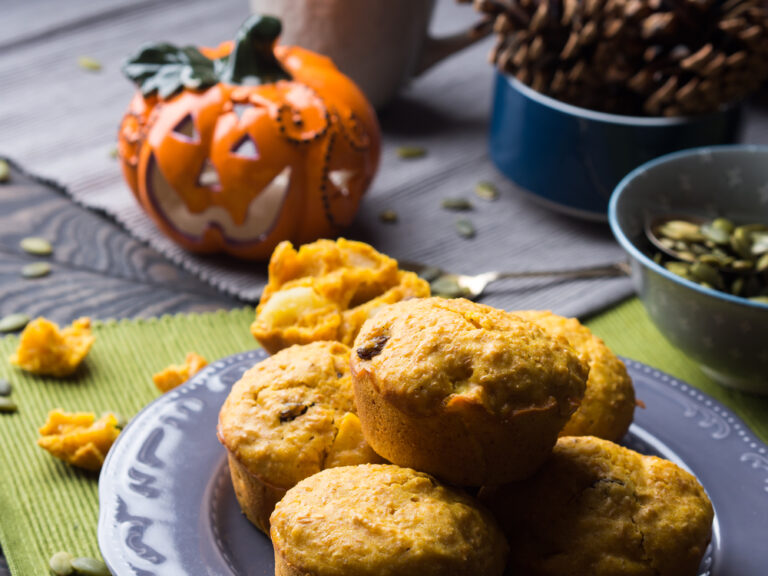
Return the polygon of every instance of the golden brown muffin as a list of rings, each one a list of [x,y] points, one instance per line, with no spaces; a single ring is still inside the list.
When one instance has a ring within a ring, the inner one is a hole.
[[[588,370],[565,340],[549,337],[539,327],[507,312],[461,299],[428,298],[411,300],[386,307],[365,323],[355,342],[351,362],[356,401],[365,437],[377,453],[394,463],[431,473],[453,484],[472,486],[503,483],[528,476],[546,459],[563,425],[577,408],[584,391]]]
[[[591,435],[617,442],[626,434],[633,419],[635,404],[635,394],[632,382],[624,364],[605,344],[603,340],[593,334],[575,318],[566,318],[547,311],[517,311],[513,313],[536,324],[549,334],[565,337],[590,368],[585,394],[580,406],[562,430],[559,436]]]
[[[430,296],[429,284],[413,273],[399,270],[396,261],[378,252],[367,244],[341,238],[336,241],[321,240],[302,246],[297,252],[289,241],[279,244],[272,255],[269,266],[269,281],[264,290],[250,331],[270,354],[293,344],[304,344],[321,340],[336,340],[350,346],[363,323],[382,306],[410,298]]]
[[[219,414],[218,437],[228,450],[230,470],[238,501],[247,517],[264,532],[269,532],[269,517],[277,501],[297,482],[328,467],[381,461],[364,439],[355,410],[349,367],[349,348],[337,342],[319,342],[303,346],[294,346],[266,359],[247,371],[233,387]]]
[[[427,474],[392,465],[362,465],[328,469],[300,482],[278,503],[271,518],[271,535],[275,552],[276,576],[500,576],[504,569],[507,545],[492,516],[465,493],[442,486]]]
[[[602,439],[584,436],[560,438],[548,462],[530,479],[494,489],[482,489],[480,497],[493,511],[507,535],[510,547],[510,573],[532,576],[695,576],[711,535],[713,508],[703,488],[693,476],[669,461],[640,454]]]

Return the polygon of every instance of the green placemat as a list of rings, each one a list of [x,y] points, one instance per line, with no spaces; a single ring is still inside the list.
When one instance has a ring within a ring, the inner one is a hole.
[[[98,324],[94,328],[97,340],[82,372],[75,378],[62,381],[27,376],[11,367],[5,359],[17,345],[17,337],[0,339],[0,376],[10,379],[14,385],[13,397],[21,408],[17,415],[0,415],[0,539],[13,575],[47,574],[47,559],[57,550],[66,550],[77,555],[98,556],[96,529],[98,511],[97,476],[77,471],[54,459],[36,446],[37,428],[44,422],[49,408],[60,407],[67,410],[117,411],[129,417],[159,395],[151,381],[151,374],[170,363],[180,363],[188,351],[196,351],[211,361],[230,354],[254,348],[255,344],[248,329],[253,316],[252,308],[228,312]],[[694,364],[668,344],[651,323],[639,301],[634,299],[590,320],[587,324],[618,353],[656,367],[692,384],[721,401],[742,417],[763,440],[768,440],[768,400],[728,391],[705,377]]]
[[[63,550],[82,556],[99,556],[96,535],[98,512],[97,475],[81,472],[55,459],[36,445],[37,429],[45,422],[48,410],[58,407],[68,411],[114,411],[129,417],[160,395],[152,382],[152,374],[171,363],[182,363],[187,352],[194,351],[211,360],[257,347],[249,331],[254,311],[250,308],[220,313],[166,317],[157,319],[96,323],[94,327],[96,341],[84,365],[73,378],[62,380],[29,376],[9,365],[7,358],[19,343],[16,336],[0,339],[0,375],[13,383],[13,398],[20,408],[17,414],[0,414],[0,541],[13,576],[48,575],[47,559],[56,551]]]
[[[744,394],[721,386],[701,372],[697,365],[667,341],[652,323],[641,303],[636,297],[590,320],[586,323],[596,334],[603,338],[610,348],[616,353],[652,366],[694,386],[721,402],[739,415],[764,442],[768,442],[768,398]]]

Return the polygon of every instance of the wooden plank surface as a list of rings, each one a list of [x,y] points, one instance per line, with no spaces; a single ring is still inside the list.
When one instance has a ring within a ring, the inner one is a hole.
[[[14,167],[10,182],[0,185],[0,315],[18,311],[32,316],[43,315],[58,322],[68,322],[82,314],[99,318],[147,317],[180,312],[201,312],[241,305],[239,301],[222,294],[196,278],[172,265],[155,251],[136,240],[109,219],[75,204],[62,193],[47,185],[37,182]],[[49,257],[32,256],[24,252],[19,245],[21,239],[30,236],[40,236],[53,241],[54,253]],[[53,273],[43,278],[27,279],[21,277],[21,269],[26,264],[43,260],[50,262]]]

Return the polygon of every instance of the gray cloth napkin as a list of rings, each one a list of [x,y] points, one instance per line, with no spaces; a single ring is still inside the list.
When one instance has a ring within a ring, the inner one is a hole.
[[[105,7],[97,0],[37,0],[9,5],[0,25],[0,153],[13,158],[29,171],[59,183],[79,203],[112,216],[130,232],[206,282],[245,300],[256,300],[266,279],[266,266],[213,257],[204,258],[185,252],[163,236],[136,203],[122,179],[118,162],[109,154],[116,142],[117,126],[134,89],[119,71],[123,58],[143,42],[163,40],[183,44],[216,44],[230,37],[248,12],[246,0],[116,1]],[[365,240],[392,257],[438,265],[455,272],[477,273],[489,270],[526,270],[567,268],[609,263],[625,258],[606,225],[576,221],[539,206],[496,171],[487,156],[487,137],[493,70],[487,62],[490,38],[437,66],[411,83],[380,117],[385,140],[380,170],[347,237]],[[508,309],[547,308],[566,315],[586,316],[631,294],[631,282],[626,278],[568,281],[547,279],[505,281],[491,286],[483,302]],[[439,1],[433,25],[437,33],[456,31],[477,17],[470,8],[447,0]],[[481,180],[493,181],[501,192],[498,201],[488,202],[473,196],[474,185]],[[465,197],[474,203],[473,211],[461,215],[441,208],[442,198]],[[463,239],[454,228],[458,217],[470,218],[478,232],[474,239]],[[425,158],[401,160],[395,150],[406,144],[427,148]],[[95,58],[104,66],[99,73],[77,67],[80,55]],[[400,220],[394,224],[381,223],[377,214],[388,209],[397,211]]]

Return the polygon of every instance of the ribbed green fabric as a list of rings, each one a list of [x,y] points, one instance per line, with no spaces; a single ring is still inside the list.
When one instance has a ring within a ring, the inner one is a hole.
[[[764,442],[768,442],[768,397],[744,394],[721,386],[702,373],[696,363],[686,357],[663,337],[652,323],[641,303],[636,297],[586,322],[593,332],[603,338],[607,345],[616,353],[652,366],[692,385],[716,399],[740,416]]]
[[[97,324],[93,327],[97,340],[81,372],[75,378],[64,380],[32,377],[12,368],[5,359],[17,345],[18,338],[10,337],[0,340],[0,376],[11,380],[14,386],[13,398],[20,406],[19,414],[0,416],[0,540],[14,576],[47,574],[47,559],[59,549],[78,555],[98,556],[96,526],[98,513],[97,476],[80,472],[54,459],[36,446],[37,428],[45,421],[48,410],[57,407],[67,410],[114,411],[130,417],[158,395],[150,376],[168,364],[182,362],[187,352],[196,351],[211,360],[256,347],[248,329],[253,316],[252,308],[227,312]],[[667,343],[650,321],[639,301],[633,299],[589,321],[588,325],[618,353],[661,369],[699,388],[721,401],[742,417],[763,440],[768,440],[768,400],[744,395],[722,388],[703,375],[693,363]]]
[[[96,341],[84,364],[74,377],[62,380],[34,377],[12,367],[6,360],[19,343],[16,336],[0,339],[0,376],[12,382],[14,401],[20,406],[17,414],[0,414],[0,541],[13,576],[31,576],[48,574],[47,561],[53,553],[62,549],[79,556],[99,556],[96,535],[98,510],[97,475],[79,471],[55,459],[36,445],[37,430],[45,421],[49,410],[58,407],[68,411],[114,411],[129,418],[159,394],[152,381],[152,374],[171,363],[182,363],[187,353],[194,350],[210,361],[258,346],[248,330],[255,312],[251,308],[211,314],[166,317],[155,319],[94,323]]]

